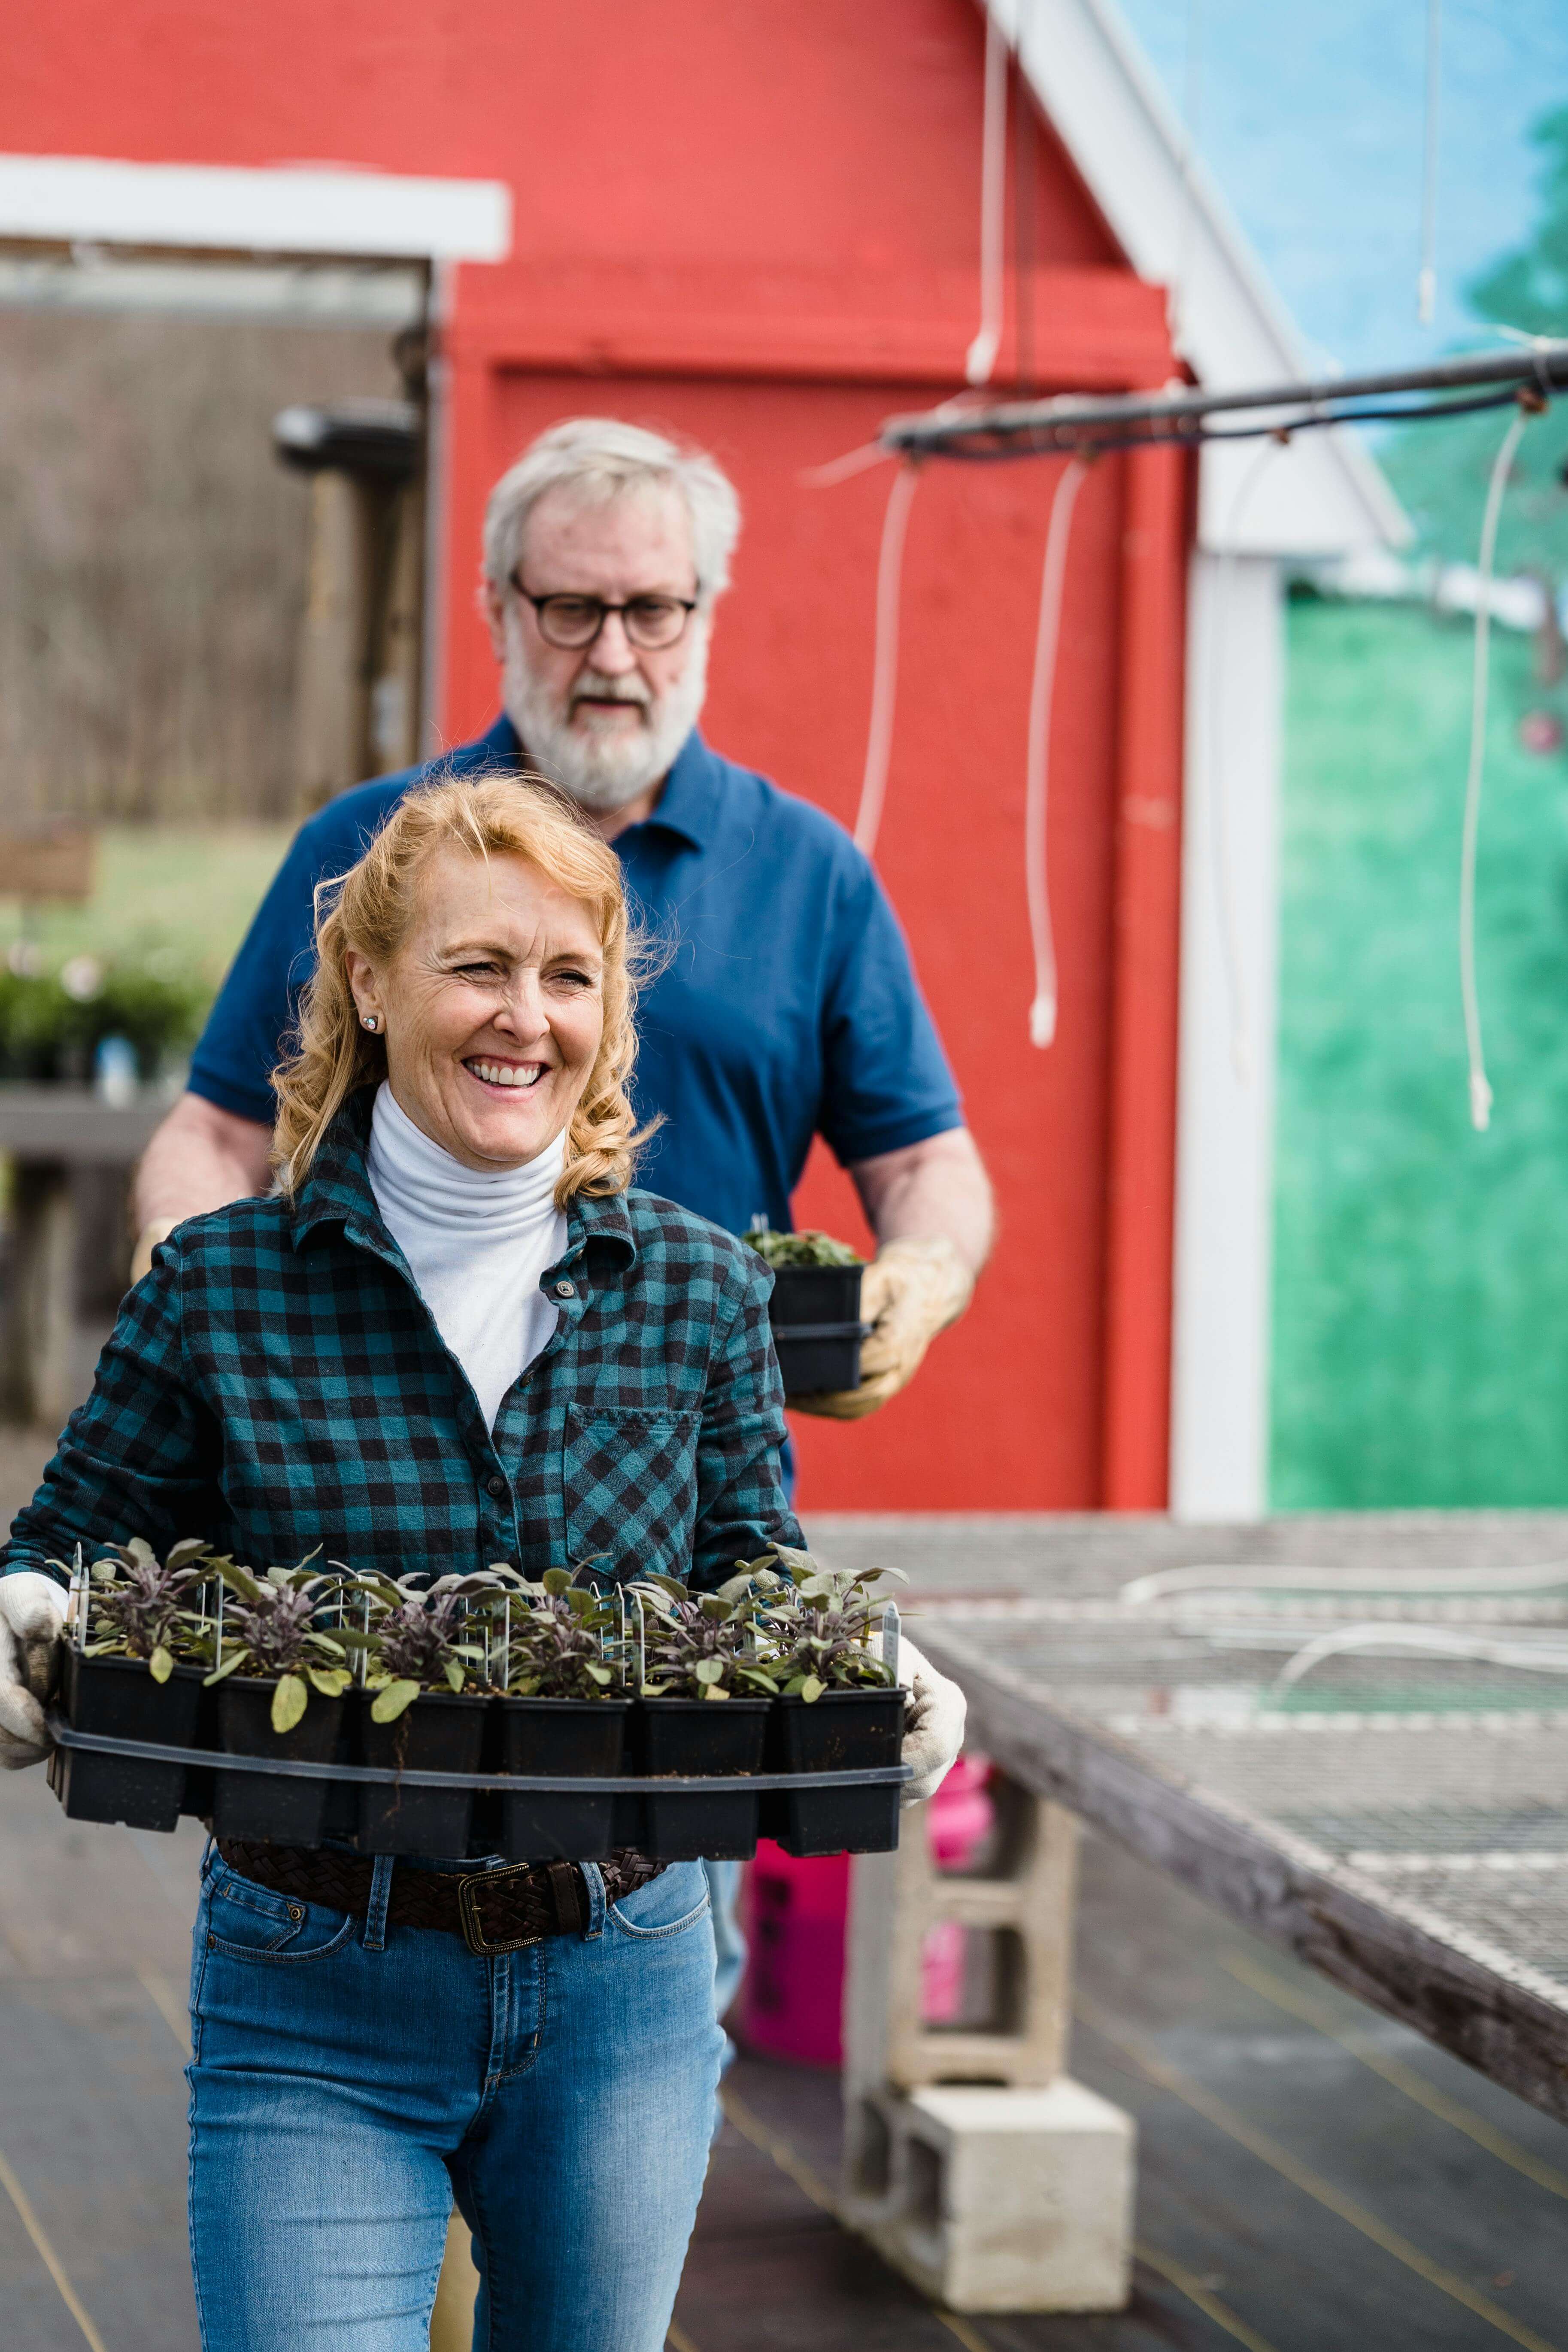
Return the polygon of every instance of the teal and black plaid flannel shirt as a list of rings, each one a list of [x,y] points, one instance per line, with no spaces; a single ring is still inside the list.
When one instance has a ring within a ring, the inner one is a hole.
[[[492,1433],[381,1218],[365,1171],[368,1091],[339,1115],[295,1201],[251,1198],[178,1227],[123,1305],[88,1402],[72,1415],[37,1495],[14,1523],[0,1569],[31,1569],[139,1534],[157,1549],[197,1534],[252,1567],[294,1563],[316,1548],[354,1569],[434,1575],[507,1560],[531,1577],[598,1554],[617,1577],[654,1568],[711,1588],[773,1539],[803,1540],[779,1482],[784,1398],[768,1326],[771,1272],[752,1251],[702,1220],[647,1192],[571,1202],[567,1251],[542,1279],[560,1315],[556,1334],[504,1399]]]

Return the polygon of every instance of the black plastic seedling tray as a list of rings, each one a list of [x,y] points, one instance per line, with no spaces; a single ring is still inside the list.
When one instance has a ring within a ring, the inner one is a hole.
[[[897,1845],[900,1791],[896,1784],[876,1780],[821,1787],[816,1776],[898,1764],[904,1733],[905,1693],[898,1687],[826,1691],[810,1704],[797,1697],[781,1697],[772,1716],[773,1750],[768,1762],[789,1776],[785,1789],[763,1801],[763,1827],[790,1853],[798,1857],[890,1850]]]
[[[870,1328],[861,1320],[862,1265],[843,1266],[787,1266],[777,1268],[770,1308],[773,1337],[786,1397],[856,1389],[860,1383],[860,1347]]]
[[[590,1799],[641,1800],[649,1827],[640,1847],[654,1859],[721,1858],[738,1845],[754,1851],[758,1802],[775,1795],[873,1788],[888,1790],[888,1838],[881,1851],[897,1844],[897,1790],[912,1774],[903,1763],[799,1774],[773,1772],[598,1776],[451,1772],[354,1765],[280,1754],[240,1755],[84,1731],[57,1716],[49,1718],[60,1771],[52,1782],[73,1818],[112,1819],[134,1827],[173,1829],[174,1819],[153,1819],[150,1804],[131,1805],[110,1813],[73,1806],[68,1794],[83,1762],[116,1764],[118,1790],[136,1788],[118,1768],[172,1768],[185,1777],[181,1811],[192,1811],[192,1792],[234,1780],[252,1787],[268,1781],[278,1804],[248,1835],[287,1843],[310,1843],[276,1822],[291,1818],[285,1801],[293,1789],[310,1791],[320,1810],[345,1790],[401,1788],[405,1790],[495,1792],[508,1798],[559,1799],[574,1807]],[[726,1824],[714,1807],[732,1799],[750,1822],[750,1845],[742,1833],[728,1849],[706,1841]],[[661,1710],[702,1702],[658,1702]],[[730,1701],[736,1709],[753,1703]]]

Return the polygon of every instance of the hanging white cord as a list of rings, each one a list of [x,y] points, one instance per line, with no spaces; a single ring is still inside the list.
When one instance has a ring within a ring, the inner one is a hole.
[[[1043,1051],[1054,1043],[1058,1012],[1058,974],[1049,899],[1047,854],[1049,741],[1068,550],[1073,510],[1087,468],[1081,458],[1069,460],[1055,486],[1047,527],[1027,726],[1025,849],[1026,885],[1036,984],[1028,1015],[1030,1044]]]
[[[980,324],[966,353],[965,378],[972,386],[988,383],[1000,346],[1003,327],[1008,45],[994,10],[988,10],[985,37],[980,233]]]
[[[1253,1077],[1248,1008],[1231,865],[1228,781],[1225,756],[1224,662],[1237,538],[1258,479],[1286,443],[1271,438],[1257,452],[1237,489],[1226,521],[1216,572],[1208,654],[1208,737],[1205,763],[1209,784],[1209,836],[1213,886],[1218,916],[1233,1070],[1239,1087],[1249,1089]]]
[[[1435,322],[1436,296],[1436,257],[1439,147],[1438,118],[1440,84],[1441,0],[1428,0],[1420,258],[1417,286],[1418,321],[1425,327]]]
[[[1497,533],[1503,496],[1517,444],[1529,419],[1522,410],[1511,420],[1493,463],[1482,527],[1473,647],[1471,727],[1464,820],[1459,903],[1459,969],[1467,1046],[1471,1124],[1477,1133],[1489,1129],[1493,1097],[1486,1071],[1475,965],[1475,886],[1479,823],[1485,760],[1485,742],[1489,679],[1490,597]]]
[[[877,577],[872,697],[863,782],[854,832],[855,842],[868,857],[873,856],[882,814],[890,756],[896,701],[901,572],[909,513],[919,475],[916,467],[901,465],[894,478],[885,512]]]

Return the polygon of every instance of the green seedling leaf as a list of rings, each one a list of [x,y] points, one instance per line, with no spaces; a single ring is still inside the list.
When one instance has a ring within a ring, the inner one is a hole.
[[[416,1681],[405,1679],[389,1683],[378,1694],[372,1706],[371,1714],[373,1722],[384,1725],[397,1719],[419,1695],[419,1685]]]
[[[700,1598],[700,1606],[702,1616],[711,1622],[723,1622],[728,1620],[733,1612],[736,1603],[726,1600],[721,1594],[708,1594]]]
[[[823,1694],[826,1686],[816,1675],[809,1675],[800,1678],[799,1696],[805,1704],[814,1704]]]
[[[104,1583],[112,1582],[118,1571],[117,1564],[111,1560],[100,1559],[92,1563],[89,1573],[91,1580]]]
[[[721,1681],[724,1670],[724,1661],[713,1658],[705,1658],[698,1661],[693,1667],[694,1677],[699,1683],[710,1685]]]
[[[151,1544],[142,1537],[133,1537],[124,1548],[132,1559],[144,1564],[156,1565],[156,1556]]]
[[[590,1591],[577,1587],[569,1587],[564,1590],[564,1596],[569,1606],[580,1619],[595,1613],[598,1608],[596,1598]]]
[[[160,1684],[165,1683],[173,1673],[174,1658],[165,1645],[158,1644],[152,1653],[149,1661],[149,1670],[153,1680]]]
[[[255,1603],[260,1600],[262,1588],[249,1571],[234,1562],[226,1560],[218,1564],[218,1571],[223,1582],[240,1594],[248,1601]]]
[[[309,1695],[305,1681],[298,1674],[287,1674],[279,1677],[274,1691],[270,1711],[271,1727],[276,1734],[282,1735],[293,1728],[300,1720],[306,1709]]]
[[[352,1676],[347,1668],[318,1668],[310,1667],[306,1669],[310,1683],[322,1696],[338,1697],[349,1685]]]
[[[557,1596],[567,1591],[572,1584],[570,1571],[557,1567],[544,1570],[542,1580],[545,1591],[552,1596]]]
[[[166,1565],[172,1571],[190,1566],[205,1557],[207,1549],[204,1540],[196,1538],[179,1539],[167,1554]]]
[[[717,1684],[710,1683],[703,1689],[702,1696],[705,1699],[715,1700],[727,1700],[730,1696],[729,1692]]]
[[[204,1679],[204,1687],[209,1687],[236,1671],[250,1656],[247,1645],[241,1644],[229,1651],[219,1666]]]
[[[445,1678],[454,1694],[460,1694],[464,1686],[465,1675],[463,1665],[455,1657],[447,1661],[445,1670]]]
[[[604,1665],[588,1662],[584,1668],[587,1677],[602,1687],[608,1687],[614,1679],[611,1670]]]

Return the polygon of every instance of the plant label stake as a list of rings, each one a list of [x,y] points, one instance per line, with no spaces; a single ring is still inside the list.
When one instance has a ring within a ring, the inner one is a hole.
[[[84,1564],[83,1548],[79,1540],[75,1548],[69,1591],[69,1612],[74,1646],[79,1654],[85,1651],[88,1634],[89,1598],[89,1579]]]
[[[880,1645],[882,1661],[894,1683],[898,1681],[900,1637],[900,1615],[896,1603],[889,1601],[885,1604],[880,1622]]]

